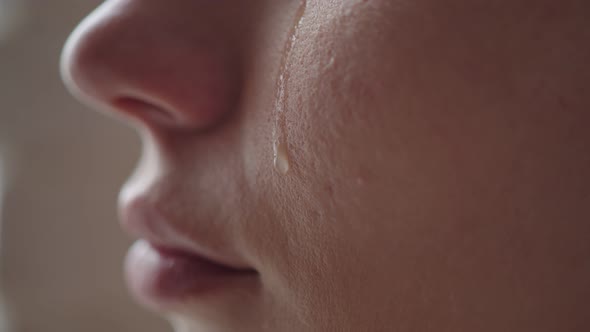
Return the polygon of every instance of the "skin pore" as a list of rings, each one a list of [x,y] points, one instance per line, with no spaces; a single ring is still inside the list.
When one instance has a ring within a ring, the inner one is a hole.
[[[173,320],[178,331],[586,331],[590,329],[590,7],[587,1],[379,0],[254,0],[250,1],[150,0],[112,0],[106,1],[75,30],[64,49],[62,72],[69,90],[88,105],[131,123],[142,135],[145,153],[136,171],[121,192],[121,206],[146,205],[163,217],[157,227],[176,234],[213,257],[243,264],[256,271],[257,286],[235,292],[208,294],[165,306],[150,306]],[[276,169],[273,158],[279,139],[290,164],[287,173]]]

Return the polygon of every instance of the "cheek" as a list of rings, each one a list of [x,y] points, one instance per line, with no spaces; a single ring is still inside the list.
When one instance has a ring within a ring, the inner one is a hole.
[[[387,249],[390,241],[376,236],[389,226],[384,217],[393,215],[391,190],[400,166],[390,162],[398,142],[389,127],[392,117],[388,86],[385,77],[378,76],[380,65],[388,60],[384,57],[374,58],[379,49],[360,46],[353,49],[347,47],[374,35],[368,31],[352,31],[344,37],[339,34],[340,20],[336,15],[332,21],[316,26],[311,20],[304,24],[290,59],[290,75],[287,84],[286,130],[288,138],[291,169],[285,177],[273,171],[269,186],[273,189],[268,200],[274,203],[275,218],[268,226],[275,239],[265,244],[272,250],[263,250],[273,268],[268,274],[278,279],[269,281],[282,296],[278,298],[298,308],[299,314],[315,321],[319,325],[330,323],[320,316],[326,308],[332,308],[331,321],[345,326],[353,317],[359,317],[358,310],[349,304],[358,302],[350,297],[372,294],[363,284],[353,282],[375,271],[380,259],[366,259]],[[367,308],[375,300],[366,300]],[[320,15],[334,15],[328,11]]]
[[[514,290],[523,287],[521,305],[535,308],[526,295],[543,294],[542,286],[533,284],[534,273],[550,273],[545,265],[522,256],[520,246],[541,253],[549,248],[537,239],[549,236],[551,222],[528,228],[537,220],[558,218],[566,209],[551,208],[557,202],[581,213],[578,179],[587,179],[588,163],[582,164],[575,152],[589,142],[583,128],[589,117],[579,112],[558,113],[549,100],[555,91],[535,97],[535,78],[522,73],[543,73],[550,58],[528,61],[546,45],[524,45],[531,28],[513,29],[512,39],[503,39],[507,32],[497,31],[491,15],[475,19],[473,15],[458,16],[485,23],[475,26],[449,18],[456,17],[432,1],[435,10],[396,9],[382,3],[383,11],[373,9],[378,0],[359,5],[351,1],[351,6],[318,8],[315,17],[329,17],[320,23],[311,18],[303,27],[292,55],[286,114],[292,170],[286,177],[272,177],[275,222],[269,226],[281,241],[272,242],[272,259],[280,285],[305,316],[314,316],[317,308],[330,307],[350,326],[370,324],[350,320],[371,318],[374,325],[391,319],[392,298],[415,312],[451,307],[449,290],[466,313],[479,303],[478,296],[485,293],[499,301],[509,299]],[[570,187],[570,197],[553,198],[553,187]],[[564,233],[563,238],[583,243],[581,237]],[[373,308],[365,315],[353,303],[363,303],[363,308]]]
[[[364,1],[350,1],[350,5],[334,8],[329,6],[310,9],[314,16],[304,23],[299,40],[292,57],[292,73],[288,87],[287,129],[294,169],[292,186],[305,189],[313,194],[311,201],[329,216],[343,210],[358,211],[362,201],[376,198],[387,182],[401,172],[405,162],[400,156],[400,137],[398,128],[403,128],[404,107],[396,88],[397,80],[391,68],[390,50],[382,46],[379,36],[387,32],[387,24],[381,24],[379,29],[365,22],[380,18],[362,13],[367,10]],[[320,22],[316,22],[313,17],[328,17]],[[356,9],[358,15],[353,14]]]

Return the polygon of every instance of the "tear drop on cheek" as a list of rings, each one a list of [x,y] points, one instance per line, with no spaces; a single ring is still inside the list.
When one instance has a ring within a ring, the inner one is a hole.
[[[286,114],[290,109],[288,84],[290,81],[291,67],[290,69],[291,60],[291,52],[298,38],[298,33],[307,4],[306,0],[301,0],[294,18],[294,22],[285,43],[279,67],[278,75],[276,81],[276,90],[274,106],[273,150],[273,159],[274,167],[281,175],[286,175],[290,168],[290,161],[288,147],[287,119]]]
[[[286,142],[275,141],[274,148],[274,167],[280,174],[285,175],[287,174],[290,168],[289,154]]]

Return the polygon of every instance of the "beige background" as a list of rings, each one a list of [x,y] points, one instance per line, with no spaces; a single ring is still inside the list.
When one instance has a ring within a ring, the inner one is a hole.
[[[138,141],[132,131],[87,110],[68,96],[59,79],[58,68],[60,49],[70,31],[82,17],[101,2],[96,0],[28,0],[13,0],[26,5],[24,20],[9,36],[0,38],[0,153],[4,161],[7,184],[3,203],[0,262],[2,287],[12,327],[0,325],[2,332],[43,332],[170,331],[168,325],[137,307],[129,297],[123,282],[121,269],[123,256],[130,241],[120,230],[116,218],[115,204],[118,188],[130,172],[138,155]],[[8,10],[0,8],[5,16]]]

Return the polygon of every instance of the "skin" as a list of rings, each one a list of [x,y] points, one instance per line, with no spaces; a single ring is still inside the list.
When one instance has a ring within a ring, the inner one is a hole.
[[[144,197],[168,217],[170,227],[194,235],[203,247],[237,255],[259,273],[260,287],[238,298],[230,295],[166,309],[180,331],[327,331],[590,331],[590,11],[588,1],[374,0],[308,0],[290,53],[285,47],[301,4],[296,1],[144,1],[107,1],[78,27],[66,45],[62,65],[64,80],[73,94],[96,109],[126,120],[142,133],[146,152],[136,173],[121,191],[122,204],[148,189]],[[284,176],[273,167],[273,130],[287,136],[290,171]],[[284,100],[277,101],[278,75],[286,77]],[[277,120],[279,106],[285,121]]]

